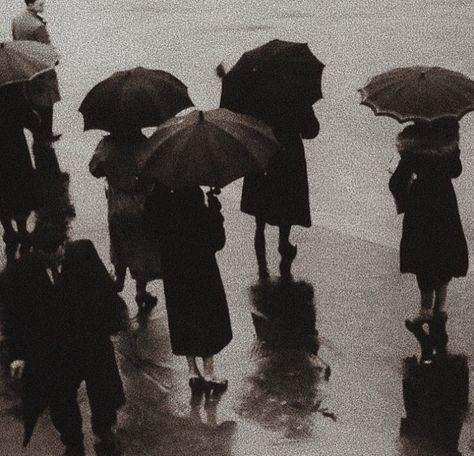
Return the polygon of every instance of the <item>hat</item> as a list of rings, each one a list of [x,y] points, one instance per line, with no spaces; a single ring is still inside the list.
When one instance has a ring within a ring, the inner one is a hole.
[[[38,224],[35,228],[30,237],[32,245],[35,250],[41,250],[47,252],[52,252],[56,250],[59,246],[63,245],[67,238],[67,233],[65,227],[56,225],[48,224]]]

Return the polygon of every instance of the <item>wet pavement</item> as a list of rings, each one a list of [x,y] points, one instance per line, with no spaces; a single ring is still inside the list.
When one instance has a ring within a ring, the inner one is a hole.
[[[229,66],[246,50],[273,38],[309,42],[311,48],[326,65],[323,84],[324,99],[315,106],[323,128],[317,140],[306,142],[314,226],[309,230],[295,229],[291,238],[299,245],[294,267],[295,279],[311,285],[320,345],[318,357],[303,350],[266,347],[256,336],[254,301],[257,269],[253,253],[253,220],[239,212],[240,182],[225,188],[221,197],[228,243],[218,257],[232,317],[234,341],[217,356],[218,371],[229,379],[229,390],[220,397],[192,398],[187,384],[185,359],[174,357],[170,351],[162,284],[154,281],[149,290],[158,296],[160,302],[147,321],[132,320],[130,330],[115,340],[128,400],[119,417],[118,433],[126,455],[326,455],[435,456],[446,454],[426,442],[399,437],[400,419],[405,415],[402,393],[403,359],[419,351],[415,340],[405,329],[402,321],[416,309],[418,294],[414,277],[399,276],[397,244],[401,227],[386,187],[388,163],[394,152],[394,137],[401,127],[391,119],[375,118],[369,109],[358,106],[357,90],[370,75],[390,67],[416,63],[439,64],[474,75],[471,52],[473,11],[469,0],[421,2],[392,1],[376,6],[364,0],[341,6],[341,2],[294,2],[260,2],[202,1],[183,0],[179,2],[70,0],[64,3],[50,0],[48,16],[51,34],[63,57],[58,69],[63,98],[56,110],[56,128],[64,134],[55,147],[61,169],[70,174],[69,192],[77,215],[72,224],[72,238],[91,237],[105,263],[109,263],[104,184],[88,175],[87,164],[101,135],[97,132],[82,133],[82,120],[77,109],[88,88],[114,71],[137,65],[166,69],[185,81],[196,104],[205,109],[218,106],[220,85],[213,68],[222,60]],[[21,451],[21,427],[15,386],[4,376],[0,382],[0,455],[60,455],[63,449],[47,415],[42,418],[28,450]],[[471,272],[466,279],[455,280],[449,290],[449,350],[470,356],[474,347],[472,338],[474,283]],[[464,175],[455,183],[467,237],[473,241],[473,160],[467,148],[474,140],[471,114],[461,124]],[[471,413],[467,413],[458,447],[464,456],[474,454],[474,431]],[[18,1],[8,0],[0,5],[0,36],[9,36],[9,19],[19,8]],[[268,228],[269,264],[274,275],[278,269],[277,232]],[[83,390],[80,394],[87,448],[93,451],[87,400]],[[136,312],[133,283],[128,279],[124,293],[132,318]],[[308,295],[295,302],[289,299],[288,306],[300,306],[310,312],[311,300]],[[283,329],[278,323],[270,329],[270,335]],[[332,372],[327,380],[327,364]]]

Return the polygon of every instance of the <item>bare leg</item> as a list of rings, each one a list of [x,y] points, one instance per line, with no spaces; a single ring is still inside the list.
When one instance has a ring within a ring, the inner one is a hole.
[[[189,377],[192,378],[201,377],[201,374],[198,367],[196,362],[196,358],[191,356],[186,356],[186,358],[188,365],[188,369]]]
[[[204,375],[204,379],[206,383],[208,392],[222,393],[226,390],[228,385],[228,381],[224,379],[217,379],[214,372],[214,359],[213,355],[208,357],[203,357]]]
[[[297,250],[296,246],[294,246],[289,242],[289,238],[291,229],[291,225],[279,225],[279,251],[281,256],[280,269],[280,274],[282,279],[288,280],[292,280],[291,271],[291,266],[293,261],[296,256]]]
[[[419,315],[415,318],[419,321],[427,321],[431,319],[432,315],[432,311],[434,294],[434,290],[424,291],[420,290],[420,308]]]
[[[214,360],[213,356],[208,356],[210,357],[204,357],[203,360],[204,374],[204,378],[207,380],[213,380],[214,378]]]
[[[434,314],[438,314],[442,312],[443,312],[445,306],[447,295],[447,293],[448,283],[447,283],[440,286],[435,289],[434,313]]]
[[[266,223],[261,219],[256,217],[256,229],[254,242],[256,255],[258,264],[258,269],[259,279],[264,280],[269,277],[268,269],[267,268],[266,253],[265,232],[264,234]]]
[[[144,279],[136,279],[136,297],[135,299],[139,309],[147,312],[151,311],[152,308],[156,306],[157,302],[157,298],[152,295],[146,291],[146,287],[148,282]]]

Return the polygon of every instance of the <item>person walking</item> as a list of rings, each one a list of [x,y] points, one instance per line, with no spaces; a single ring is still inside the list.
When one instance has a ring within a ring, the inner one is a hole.
[[[107,194],[111,260],[115,269],[117,291],[123,290],[127,267],[136,283],[136,302],[140,312],[149,312],[157,303],[157,299],[145,290],[149,281],[162,278],[160,245],[157,240],[146,240],[143,228],[143,211],[145,199],[148,193],[147,189],[137,178],[137,152],[142,144],[146,141],[146,137],[138,130],[115,132],[101,140],[89,164],[89,169],[92,175],[97,178],[106,177],[108,185]]]
[[[125,304],[115,291],[113,282],[90,240],[82,240],[66,242],[63,228],[49,225],[37,225],[31,236],[33,251],[8,267],[2,278],[1,296],[5,309],[4,329],[11,358],[11,375],[16,378],[22,378],[25,433],[24,446],[29,443],[36,421],[48,405],[53,424],[59,432],[67,456],[80,456],[84,454],[81,414],[77,402],[77,391],[81,382],[85,380],[91,413],[92,429],[96,437],[95,449],[97,455],[117,455],[119,451],[112,428],[117,418],[117,410],[126,402],[110,336],[123,328]]]
[[[225,234],[219,202],[212,192],[208,192],[208,205],[205,204],[203,191],[198,187],[189,187],[171,191],[157,183],[152,193],[145,202],[144,219],[145,232],[150,239],[159,239],[161,247],[163,266],[163,277],[172,352],[179,356],[186,356],[189,370],[189,385],[193,392],[207,391],[219,393],[227,390],[227,380],[217,378],[214,371],[214,357],[233,339],[226,297],[215,255],[225,245]],[[203,358],[203,374],[199,369],[196,358]]]
[[[240,108],[239,112],[253,115],[268,123],[273,129],[275,136],[283,147],[281,153],[271,158],[268,172],[264,175],[248,176],[244,178],[241,202],[241,211],[254,216],[256,221],[255,244],[259,278],[266,279],[270,276],[267,269],[265,231],[266,224],[278,226],[279,230],[279,241],[278,250],[281,256],[280,267],[280,274],[283,280],[291,280],[291,265],[297,253],[297,246],[290,243],[289,238],[292,226],[297,225],[310,228],[311,224],[308,183],[306,162],[302,138],[315,138],[319,132],[319,123],[310,104],[296,103],[282,111],[271,106],[259,107],[252,106]]]
[[[389,187],[396,201],[399,213],[404,213],[402,237],[400,247],[400,272],[415,274],[421,296],[419,313],[407,321],[407,327],[431,321],[433,317],[443,313],[446,301],[448,285],[452,278],[465,276],[468,269],[468,249],[460,217],[452,179],[458,177],[462,171],[459,146],[459,125],[457,121],[449,119],[442,119],[428,124],[416,123],[405,128],[398,136],[397,146],[401,159],[394,173],[390,178]]]
[[[55,69],[46,72],[34,78],[29,84],[29,97],[35,109],[39,114],[41,118],[41,125],[33,132],[35,141],[57,141],[61,136],[61,134],[53,133],[53,107],[56,102],[61,101],[58,81]],[[51,44],[50,36],[47,30],[47,23],[40,14],[43,13],[45,6],[45,0],[25,0],[26,8],[23,12],[15,17],[12,22],[12,35],[14,40],[24,40],[37,41],[46,44]]]
[[[4,231],[3,238],[6,245],[7,260],[14,258],[18,244],[22,244],[20,248],[26,251],[29,247],[27,224],[27,220],[32,210],[37,209],[41,203],[41,187],[33,166],[24,132],[24,126],[33,130],[40,121],[38,115],[32,110],[25,96],[23,84],[11,84],[0,89],[0,220]],[[17,230],[12,226],[15,221]]]

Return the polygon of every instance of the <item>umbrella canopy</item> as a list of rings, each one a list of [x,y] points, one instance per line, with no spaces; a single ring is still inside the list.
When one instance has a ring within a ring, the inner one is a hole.
[[[117,72],[93,87],[83,100],[79,109],[84,118],[84,130],[97,129],[112,131],[127,128],[142,128],[156,126],[173,116],[184,109],[194,105],[188,95],[187,88],[181,81],[166,71],[146,69],[147,68],[138,67],[130,70]]]
[[[158,180],[170,189],[196,185],[203,185],[221,188],[240,177],[265,170],[271,156],[282,148],[270,129],[266,124],[249,116],[234,113],[225,109],[217,109],[208,112],[195,111],[185,116],[172,118],[157,128],[156,132],[150,137],[145,150],[137,154],[140,158],[139,168],[143,177]]]
[[[409,121],[419,121],[430,122],[437,119],[450,118],[458,120],[468,112],[474,110],[474,82],[461,73],[438,67],[415,66],[394,69],[372,78],[365,87],[359,90],[362,96],[361,104],[368,106],[378,115],[383,115],[393,117],[401,123]]]
[[[51,70],[58,63],[59,55],[51,45],[41,43],[34,41],[23,41],[10,41],[0,43],[0,86],[13,83],[27,81],[42,73]]]
[[[300,101],[311,105],[322,98],[321,84],[322,72],[325,66],[313,54],[306,43],[299,43],[283,41],[275,39],[250,51],[244,53],[231,70],[223,77],[221,106],[231,109],[233,104],[239,104],[239,98],[249,100],[254,99],[261,100],[261,104],[274,105],[293,103]]]

